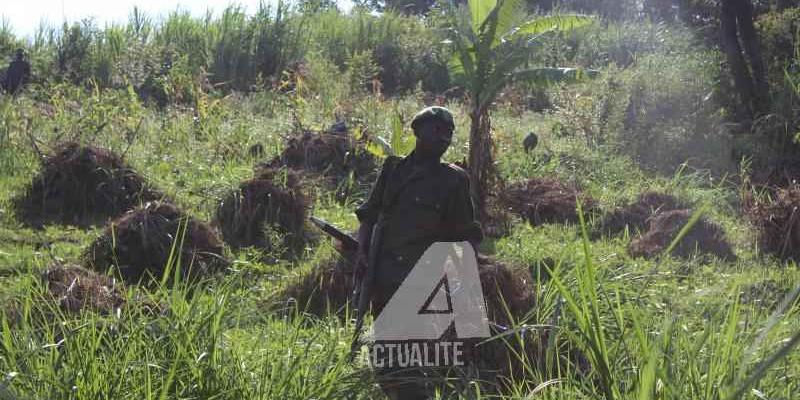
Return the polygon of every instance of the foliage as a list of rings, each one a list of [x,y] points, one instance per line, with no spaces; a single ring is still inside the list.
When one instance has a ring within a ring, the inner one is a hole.
[[[0,20],[0,55],[5,56],[11,56],[16,49],[20,47],[20,45],[14,35],[10,25],[7,20]]]
[[[351,91],[355,93],[364,92],[368,90],[373,90],[373,83],[379,74],[380,70],[373,58],[372,53],[368,52],[353,53],[345,63],[350,82]]]
[[[81,83],[88,77],[92,76],[90,60],[90,48],[97,31],[92,20],[85,20],[80,23],[75,23],[71,25],[64,24],[56,48],[56,55],[57,67],[61,77],[75,83]]]
[[[794,140],[800,130],[800,92],[797,85],[800,75],[800,62],[797,57],[800,47],[800,7],[786,9],[781,12],[775,11],[761,15],[757,21],[757,26],[763,46],[763,52],[771,86],[772,113],[764,123],[756,126],[757,131],[771,138],[774,149],[790,158],[794,158],[797,151],[796,143],[792,144],[787,143],[787,139]]]
[[[357,6],[376,11],[391,11],[406,14],[427,14],[436,3],[436,0],[355,0],[354,2]]]
[[[800,7],[789,8],[781,12],[775,11],[761,15],[756,22],[756,26],[759,31],[761,42],[763,46],[763,52],[767,66],[774,79],[776,75],[782,75],[783,69],[787,67],[792,68],[798,68],[792,64],[799,62],[794,57],[794,52],[797,45],[796,39],[800,28]]]
[[[77,84],[93,81],[102,87],[124,88],[130,83],[139,91],[156,96],[156,103],[164,105],[169,100],[161,81],[170,80],[204,82],[203,91],[247,91],[269,88],[290,65],[316,53],[332,60],[339,69],[345,70],[353,57],[369,57],[377,64],[383,92],[389,94],[413,90],[422,82],[424,89],[442,92],[449,88],[445,61],[433,31],[421,20],[388,13],[379,17],[366,13],[342,14],[333,6],[304,4],[291,6],[283,1],[273,5],[261,4],[252,14],[240,6],[233,5],[224,9],[219,16],[194,17],[186,11],[177,10],[162,19],[154,19],[137,8],[133,9],[127,23],[100,28],[91,20],[65,25],[59,31],[49,31],[45,25],[36,36],[34,67],[40,80],[67,80]],[[9,54],[16,41],[7,28],[0,41],[0,54]],[[174,63],[180,63],[183,77],[177,77],[171,70]],[[55,54],[52,62],[38,57],[46,54]],[[41,61],[53,63],[44,66]]]
[[[634,157],[639,163],[655,170],[670,173],[679,165],[685,162],[694,167],[711,169],[719,173],[736,171],[739,158],[731,157],[734,147],[729,132],[724,128],[725,106],[729,98],[718,84],[717,77],[721,74],[719,55],[705,49],[691,37],[691,32],[678,26],[643,21],[621,25],[594,26],[566,37],[551,39],[557,42],[573,43],[574,52],[564,59],[578,59],[604,71],[597,80],[575,86],[558,88],[550,93],[555,108],[551,111],[558,121],[552,128],[555,134],[580,138],[594,145],[608,145]]]
[[[161,21],[134,10],[127,24],[102,28],[81,23],[62,29],[42,30],[26,45],[40,81],[17,97],[0,95],[0,314],[0,368],[4,389],[21,398],[185,398],[300,399],[379,398],[367,367],[344,362],[352,324],[334,316],[310,317],[291,300],[274,295],[288,284],[335,256],[328,242],[313,245],[297,263],[269,262],[256,248],[238,252],[227,275],[195,287],[126,289],[127,307],[114,315],[64,314],[39,282],[38,273],[54,262],[76,262],[98,232],[54,225],[40,231],[22,228],[9,200],[24,190],[39,169],[39,153],[66,139],[111,148],[190,214],[207,221],[226,194],[253,175],[249,146],[262,144],[266,160],[283,150],[285,134],[298,126],[322,130],[338,119],[346,121],[351,133],[376,138],[371,149],[379,155],[408,153],[414,142],[407,125],[410,116],[433,100],[422,92],[451,86],[446,67],[457,43],[442,44],[441,16],[433,12],[423,19],[397,15],[343,14],[331,9],[308,14],[292,9],[263,8],[253,16],[233,7],[226,16],[199,18],[175,12]],[[597,223],[588,217],[577,226],[549,224],[532,227],[514,220],[508,237],[484,240],[480,250],[520,269],[537,295],[537,306],[508,327],[508,340],[547,334],[549,344],[537,360],[527,360],[512,380],[506,398],[578,399],[678,399],[793,398],[800,390],[798,267],[758,254],[752,227],[740,215],[738,186],[720,177],[732,162],[719,53],[679,24],[634,20],[619,24],[608,20],[564,33],[548,32],[527,49],[519,68],[577,66],[600,70],[596,78],[567,85],[517,81],[512,84],[548,92],[554,108],[543,112],[511,108],[480,95],[490,111],[499,175],[508,182],[544,176],[583,187],[605,214],[648,190],[669,193],[705,211],[703,216],[720,224],[734,244],[738,262],[633,258],[625,253],[631,237],[594,238],[588,233]],[[342,205],[331,190],[309,184],[316,197],[312,213],[348,230],[358,227],[352,211],[368,192],[359,190]],[[457,127],[446,161],[459,161],[468,153],[471,104],[439,98],[454,113]],[[794,92],[789,110],[796,110],[800,76],[789,58],[784,66],[776,61],[772,85]],[[467,41],[487,44],[482,54],[497,54],[509,44],[476,33],[471,15],[463,9],[457,14]],[[773,14],[762,18],[767,46],[783,47],[784,24],[767,25]],[[361,85],[377,71],[387,97],[374,96]],[[519,144],[531,130],[539,135],[539,147],[527,154]],[[542,78],[575,70],[528,70],[526,74]],[[568,345],[583,357],[571,358],[558,353],[559,344]],[[458,53],[467,65],[479,50]],[[485,73],[501,70],[492,57]],[[495,398],[485,393],[470,393],[474,399]],[[466,67],[456,79],[468,85]],[[754,135],[748,145],[764,139]],[[57,67],[65,59],[64,75]]]
[[[470,105],[470,143],[468,167],[479,217],[483,222],[488,220],[487,198],[497,183],[498,177],[494,159],[489,108],[503,88],[515,80],[530,82],[540,85],[569,80],[573,81],[580,80],[586,74],[582,69],[553,67],[521,68],[529,58],[532,48],[538,44],[541,37],[554,32],[571,30],[590,24],[593,18],[580,15],[544,15],[525,21],[522,0],[506,0],[494,1],[473,0],[453,11],[448,31],[448,37],[454,48],[449,67],[456,80],[461,83],[469,97]]]

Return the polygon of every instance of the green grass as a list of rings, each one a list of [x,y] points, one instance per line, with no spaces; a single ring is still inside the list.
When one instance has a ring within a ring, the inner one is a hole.
[[[163,306],[164,314],[150,315],[132,306],[117,316],[63,315],[45,296],[36,274],[57,259],[77,261],[81,250],[98,233],[53,226],[42,232],[21,228],[9,208],[9,199],[20,192],[38,169],[29,139],[19,127],[21,114],[37,119],[37,138],[44,147],[60,134],[53,128],[75,125],[79,114],[112,120],[100,133],[87,128],[73,134],[79,139],[127,152],[126,160],[193,214],[207,220],[225,192],[250,175],[251,160],[245,155],[248,144],[261,140],[273,154],[279,150],[280,133],[290,129],[288,110],[274,110],[270,118],[247,112],[258,97],[218,100],[208,126],[198,131],[190,111],[145,109],[116,92],[59,93],[58,88],[49,95],[55,104],[68,104],[70,95],[80,97],[76,110],[64,105],[54,120],[38,117],[36,104],[24,96],[5,108],[4,122],[10,127],[0,149],[0,157],[7,166],[0,177],[2,220],[0,247],[6,304],[18,304],[17,314],[4,314],[0,366],[10,391],[31,398],[339,398],[350,392],[368,399],[374,392],[368,370],[345,362],[350,328],[334,318],[317,319],[299,314],[289,319],[276,292],[315,259],[330,257],[331,249],[324,243],[298,265],[266,266],[242,253],[229,276],[193,291],[129,289],[129,300],[144,296]],[[551,379],[559,379],[538,390],[537,396],[548,398],[684,398],[727,399],[746,383],[745,392],[757,389],[768,398],[788,398],[797,390],[798,356],[794,352],[779,353],[780,345],[793,344],[799,323],[794,307],[784,307],[785,313],[770,317],[772,310],[756,302],[740,303],[740,292],[747,283],[773,280],[788,293],[799,276],[794,266],[781,267],[749,250],[752,236],[732,207],[718,203],[709,217],[722,222],[735,241],[740,258],[736,263],[631,259],[625,254],[623,238],[589,242],[579,226],[530,226],[517,223],[511,235],[492,244],[498,256],[519,266],[534,265],[545,257],[560,261],[552,280],[532,282],[541,295],[540,304],[524,323],[530,325],[550,322],[561,298],[559,337],[577,344],[592,364],[588,375],[547,376],[533,369],[517,380],[520,397]],[[548,124],[539,115],[527,113],[516,119],[499,110],[496,117],[503,169],[509,180],[544,174],[576,179],[607,208],[650,188],[664,188],[700,204],[735,194],[735,187],[706,186],[701,178],[683,174],[667,178],[646,174],[621,155],[614,155],[570,139],[541,135],[551,150],[574,156],[575,164],[537,163],[538,155],[526,156],[517,148],[527,121]],[[344,207],[318,189],[314,213],[350,228],[356,227],[352,211],[357,199]],[[365,118],[384,131],[397,107],[410,111],[422,105],[407,99],[382,103],[366,98],[357,101],[371,105]],[[466,121],[460,107],[453,104],[460,127],[449,159],[461,158]],[[124,138],[125,128],[138,119],[145,121],[130,146]],[[116,118],[104,113],[108,107],[136,111]],[[25,242],[52,242],[46,249]],[[763,368],[773,354],[784,356]]]
[[[70,139],[102,146],[124,154],[127,162],[194,216],[208,221],[223,196],[252,174],[253,161],[246,152],[250,144],[264,143],[268,158],[282,150],[282,135],[292,131],[294,111],[304,125],[316,129],[328,126],[338,112],[388,138],[398,112],[406,123],[424,105],[420,94],[384,99],[352,92],[341,83],[336,67],[316,59],[305,93],[281,95],[267,91],[218,97],[199,94],[191,106],[146,107],[129,91],[52,84],[34,88],[18,98],[0,97],[0,299],[4,309],[0,322],[0,382],[19,398],[66,399],[303,399],[380,398],[368,369],[346,361],[353,326],[334,317],[317,318],[298,311],[278,295],[282,287],[334,253],[325,240],[298,261],[264,265],[256,252],[231,253],[235,261],[229,274],[194,288],[129,288],[126,296],[131,304],[118,315],[64,315],[46,295],[37,275],[55,261],[74,262],[100,232],[53,225],[40,232],[22,226],[12,211],[10,199],[20,194],[39,170],[31,136],[44,151],[57,142]],[[501,106],[492,112],[500,170],[508,181],[548,175],[578,183],[608,211],[647,190],[664,190],[707,211],[706,217],[722,225],[740,258],[734,262],[687,260],[664,257],[655,260],[633,259],[625,251],[629,238],[589,239],[586,231],[594,224],[530,226],[517,219],[509,236],[482,244],[503,261],[529,271],[544,271],[544,261],[556,261],[550,279],[530,279],[539,299],[536,307],[513,330],[556,324],[554,341],[573,345],[586,356],[590,368],[582,373],[552,351],[545,356],[546,371],[530,367],[515,379],[510,398],[581,399],[792,399],[800,392],[800,353],[794,348],[800,327],[795,289],[800,283],[800,272],[794,264],[785,265],[757,252],[754,232],[737,208],[738,186],[709,172],[675,165],[671,174],[658,174],[639,167],[634,157],[611,145],[588,143],[582,136],[560,136],[552,129],[566,114],[521,112]],[[357,195],[340,205],[325,189],[314,187],[313,213],[351,230],[357,226],[353,210],[361,199]],[[467,155],[468,118],[463,105],[455,101],[447,104],[456,114],[457,133],[446,158],[453,162]],[[521,150],[521,139],[532,130],[540,134],[540,147],[530,156]],[[173,15],[168,28],[188,38],[195,27]],[[363,32],[390,31],[392,22],[373,26],[364,16]],[[138,305],[146,298],[162,311],[151,313]],[[231,30],[242,21],[228,15]],[[336,15],[315,22],[321,26]]]

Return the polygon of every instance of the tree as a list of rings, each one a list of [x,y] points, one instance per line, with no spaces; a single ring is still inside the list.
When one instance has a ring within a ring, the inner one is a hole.
[[[304,14],[311,14],[333,10],[338,10],[336,4],[335,0],[300,0],[296,3],[298,11]]]
[[[735,86],[748,117],[757,117],[765,112],[768,106],[768,86],[766,71],[753,21],[753,5],[750,0],[722,0],[720,12],[720,37],[722,49],[725,53]],[[745,59],[746,54],[749,64]]]
[[[390,10],[399,13],[407,15],[424,15],[428,13],[432,7],[436,4],[436,0],[353,0],[353,3],[357,6],[376,11],[381,11],[381,12]]]
[[[473,193],[480,219],[484,222],[488,221],[487,204],[487,193],[498,182],[498,175],[494,160],[489,107],[502,89],[511,82],[519,79],[537,82],[542,84],[568,79],[575,80],[583,76],[585,71],[572,68],[523,68],[542,37],[553,32],[571,30],[591,23],[593,18],[581,15],[553,15],[537,16],[525,22],[524,0],[469,0],[468,4],[460,6],[452,12],[448,34],[456,52],[449,66],[452,76],[460,82],[470,97],[470,143],[468,167]]]

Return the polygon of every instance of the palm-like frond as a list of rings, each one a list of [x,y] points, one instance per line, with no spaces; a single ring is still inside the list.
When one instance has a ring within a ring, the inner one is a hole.
[[[598,72],[594,70],[578,68],[555,68],[541,67],[516,71],[512,73],[511,77],[515,80],[522,80],[535,83],[541,85],[546,85],[559,82],[575,82],[590,77],[596,76]]]
[[[547,33],[559,31],[567,31],[579,28],[591,24],[594,20],[592,17],[578,14],[561,14],[553,15],[541,16],[530,20],[518,26],[505,40],[512,40],[520,38],[527,38],[540,36]]]
[[[502,88],[512,80],[531,80],[535,83],[545,85],[555,82],[578,80],[592,75],[593,71],[570,68],[538,68],[519,71],[518,69],[529,59],[533,46],[541,36],[552,32],[567,31],[591,24],[595,20],[591,17],[577,14],[567,14],[539,16],[523,22],[524,4],[523,0],[470,0],[466,7],[461,7],[453,13],[454,17],[449,32],[450,41],[454,44],[454,54],[448,65],[453,78],[461,82],[472,96],[476,106],[482,108],[491,103]]]
[[[482,26],[484,25],[490,14],[497,4],[497,0],[471,0],[468,2],[469,12],[471,19],[471,25],[472,31],[476,36],[480,34]]]
[[[501,0],[501,2],[496,8],[496,14],[494,18],[496,26],[491,35],[491,42],[485,43],[488,47],[493,48],[501,44],[506,35],[516,30],[515,26],[525,15],[525,3],[521,0]]]

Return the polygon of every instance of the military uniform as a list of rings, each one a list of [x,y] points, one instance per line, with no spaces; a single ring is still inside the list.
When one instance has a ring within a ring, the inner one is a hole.
[[[400,283],[416,261],[430,245],[438,241],[469,241],[478,242],[483,238],[480,225],[475,218],[474,208],[470,195],[468,174],[456,165],[436,162],[416,168],[411,161],[414,156],[413,152],[405,158],[389,157],[385,162],[380,175],[367,201],[355,211],[360,221],[376,224],[381,231],[380,255],[376,273],[376,284]]]
[[[452,164],[441,163],[437,160],[420,165],[413,152],[405,158],[390,157],[385,161],[380,175],[367,200],[355,211],[361,222],[375,224],[376,228],[371,244],[378,247],[372,293],[372,305],[373,315],[377,316],[428,247],[435,242],[468,241],[476,245],[483,237],[480,225],[476,218],[470,192],[468,175],[463,169]],[[382,386],[395,386],[403,399],[422,399],[430,397],[431,389],[420,383],[427,374],[422,369],[403,371],[396,369],[377,370],[378,379]],[[418,378],[416,382],[408,382],[408,378]]]

